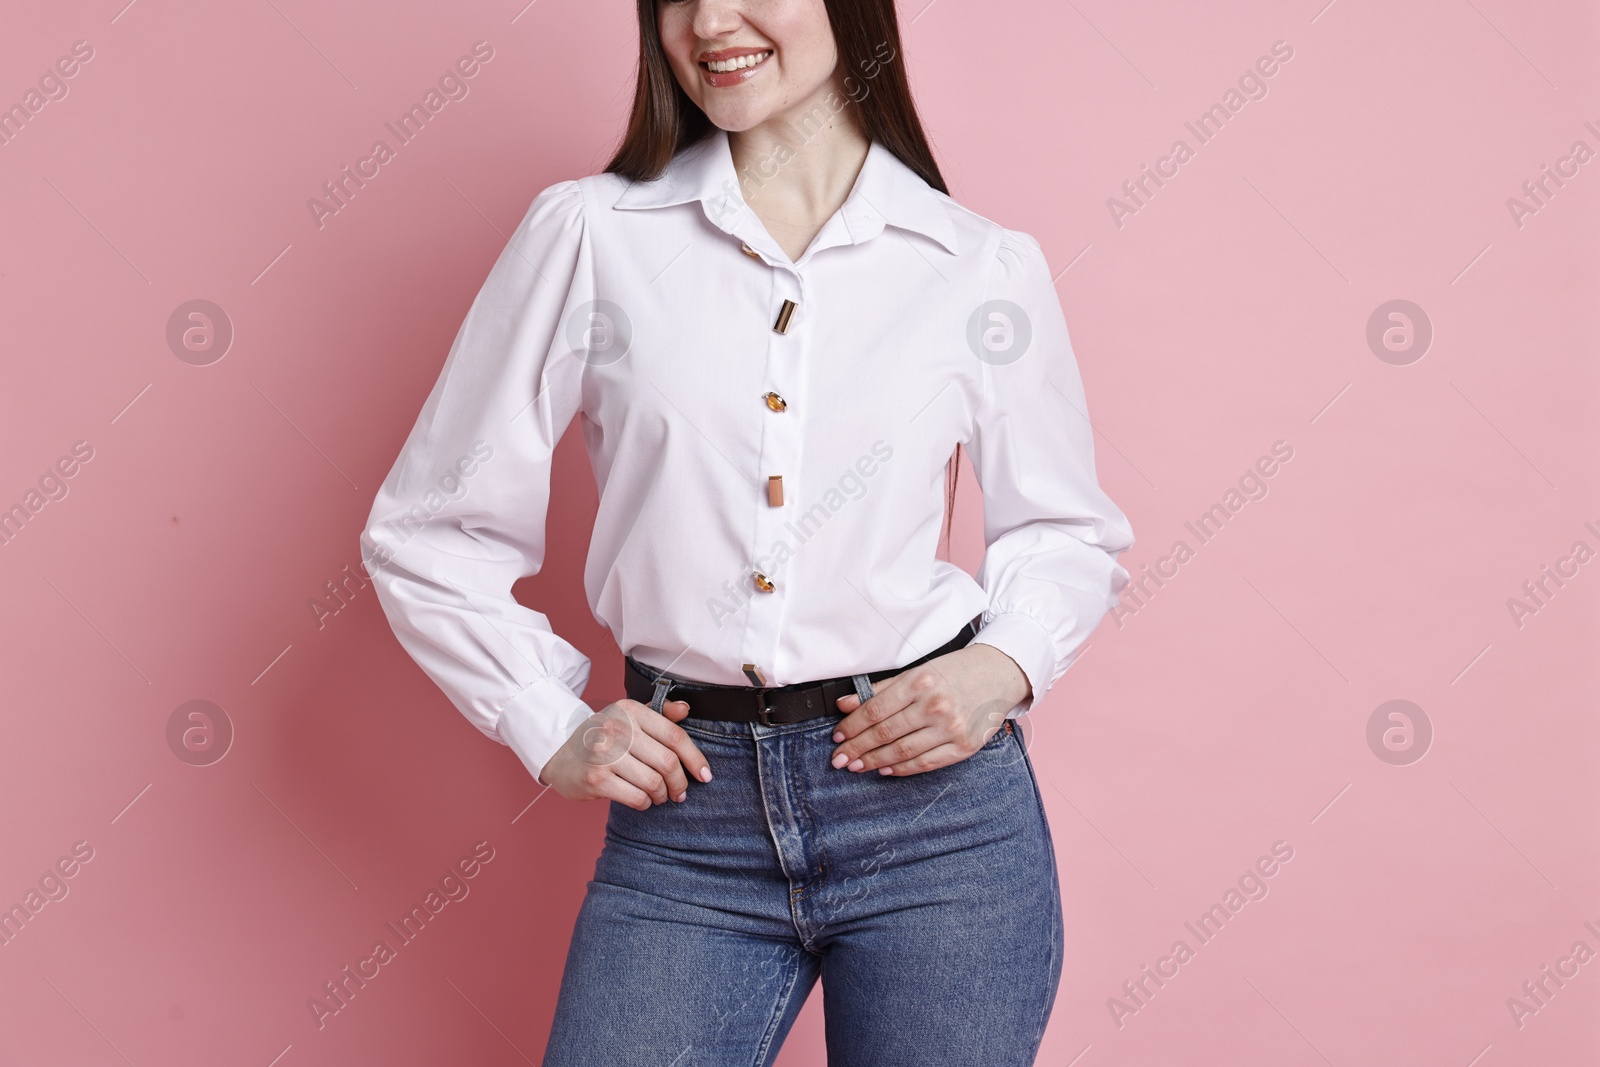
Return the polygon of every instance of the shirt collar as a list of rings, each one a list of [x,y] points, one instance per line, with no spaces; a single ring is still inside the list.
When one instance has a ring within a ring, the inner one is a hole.
[[[936,190],[888,149],[874,139],[854,185],[840,212],[852,242],[859,244],[880,233],[886,224],[925,235],[954,255],[960,252],[949,210]],[[632,182],[613,205],[618,209],[645,209],[699,201],[709,221],[726,232],[734,233],[746,216],[755,217],[742,197],[727,132],[719,128],[706,138],[677,152],[659,177],[649,182]]]

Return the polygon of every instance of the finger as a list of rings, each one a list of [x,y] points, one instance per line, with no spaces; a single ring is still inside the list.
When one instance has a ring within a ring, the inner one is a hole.
[[[613,800],[635,809],[643,811],[652,807],[651,797],[645,792],[614,773],[607,775],[594,789],[595,798]]]
[[[912,761],[927,751],[948,743],[954,747],[954,741],[949,730],[932,727],[921,727],[898,736],[887,744],[870,748],[848,765],[851,770],[868,771]]]
[[[864,729],[853,737],[836,747],[830,758],[831,765],[836,768],[847,768],[854,771],[866,769],[862,759],[867,753],[897,744],[907,736],[924,729],[926,725],[922,718],[919,706],[913,705]]]
[[[642,732],[635,740],[630,754],[661,775],[665,781],[667,791],[671,799],[680,801],[686,798],[687,782],[684,769],[677,754],[673,750]]]
[[[954,744],[948,742],[933,747],[908,760],[879,767],[878,774],[888,776],[908,776],[925,772],[957,763],[971,755]]]
[[[853,712],[864,703],[855,693],[851,692],[835,700],[837,709],[847,713]],[[875,680],[870,683],[874,696],[880,695],[891,685],[905,675],[903,673],[891,676],[887,678]]]
[[[627,757],[619,761],[611,768],[614,774],[643,791],[653,803],[659,804],[667,802],[669,796],[665,779],[659,772],[630,753]]]
[[[686,731],[676,724],[652,713],[640,720],[644,733],[664,745],[674,753],[683,768],[700,782],[709,782],[713,776],[708,762]]]
[[[633,701],[623,700],[599,709],[579,726],[567,743],[577,746],[574,750],[584,764],[599,767],[608,766],[625,756],[634,738],[639,732],[627,707]]]
[[[837,701],[843,711],[847,701],[856,704],[836,726],[833,737],[836,742],[846,742],[858,734],[900,711],[915,700],[917,693],[913,674],[907,673],[874,684],[875,694],[865,702],[859,702],[853,693]]]

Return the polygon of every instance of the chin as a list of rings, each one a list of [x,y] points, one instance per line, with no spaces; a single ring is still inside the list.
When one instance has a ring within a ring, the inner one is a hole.
[[[766,108],[731,107],[720,107],[705,111],[707,116],[714,125],[730,133],[743,132],[752,128],[769,118],[772,112]]]

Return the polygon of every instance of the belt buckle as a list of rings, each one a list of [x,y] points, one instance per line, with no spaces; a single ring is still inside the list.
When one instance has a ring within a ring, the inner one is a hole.
[[[758,721],[763,725],[769,727],[775,724],[770,719],[770,711],[766,702],[766,693],[764,688],[758,688],[756,692],[757,712]]]

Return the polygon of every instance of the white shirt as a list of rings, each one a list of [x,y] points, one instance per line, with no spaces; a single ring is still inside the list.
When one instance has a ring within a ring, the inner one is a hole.
[[[1024,670],[1033,691],[1010,715],[1025,713],[1066,670],[1129,578],[1114,557],[1134,544],[1129,521],[1097,484],[1082,384],[1051,274],[1038,242],[969,211],[933,189],[882,145],[873,143],[847,200],[793,263],[743,201],[725,131],[678,153],[660,179],[642,184],[606,173],[555,183],[538,194],[475,298],[420,415],[376,498],[361,543],[378,598],[401,644],[477,729],[514,750],[534,776],[592,710],[582,699],[591,661],[510,593],[513,582],[543,566],[552,451],[576,415],[601,494],[583,578],[590,609],[626,653],[681,678],[724,684],[773,686],[898,667],[938,647],[981,612],[979,641],[1003,650]],[[982,490],[986,553],[976,578],[937,557],[945,467],[958,441],[967,449]],[[776,327],[787,301],[795,302],[784,333]],[[781,476],[781,505],[768,483]]]

